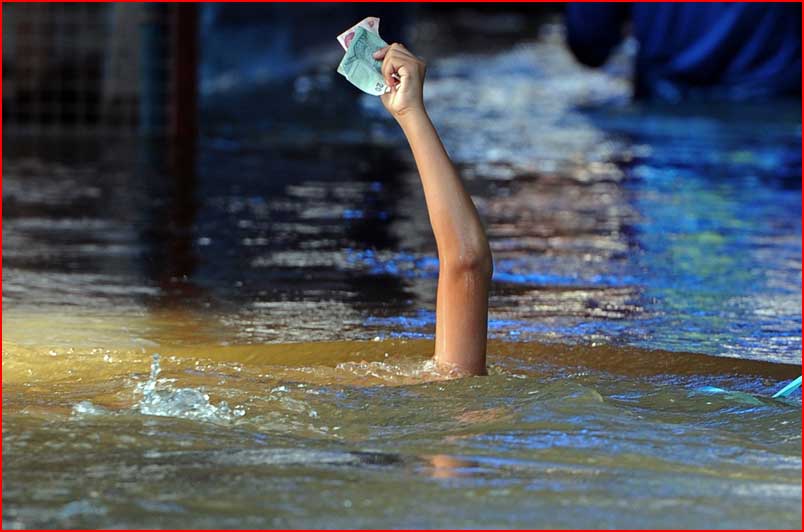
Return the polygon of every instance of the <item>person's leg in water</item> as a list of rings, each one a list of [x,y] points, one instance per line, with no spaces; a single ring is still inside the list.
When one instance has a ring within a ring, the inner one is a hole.
[[[493,268],[492,258],[487,238],[476,209],[427,114],[423,101],[424,62],[400,44],[393,44],[375,52],[374,57],[382,62],[382,72],[391,91],[381,96],[382,103],[400,125],[411,147],[422,182],[428,211],[438,250],[439,270],[436,310],[436,324],[435,361],[442,368],[475,375],[486,375],[486,356],[488,297]]]

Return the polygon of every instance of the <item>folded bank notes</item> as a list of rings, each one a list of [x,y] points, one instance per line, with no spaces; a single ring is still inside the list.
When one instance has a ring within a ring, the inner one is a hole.
[[[362,91],[372,95],[380,95],[390,91],[381,72],[381,62],[373,58],[373,52],[388,45],[379,35],[379,18],[373,17],[367,17],[338,36],[337,40],[346,51],[338,67],[337,72]]]

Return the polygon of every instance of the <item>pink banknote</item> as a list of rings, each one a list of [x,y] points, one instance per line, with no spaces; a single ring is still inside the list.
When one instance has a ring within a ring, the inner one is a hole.
[[[349,45],[355,33],[355,28],[360,27],[379,35],[379,27],[380,19],[376,17],[367,17],[358,23],[342,33],[336,38],[346,52],[348,49]]]

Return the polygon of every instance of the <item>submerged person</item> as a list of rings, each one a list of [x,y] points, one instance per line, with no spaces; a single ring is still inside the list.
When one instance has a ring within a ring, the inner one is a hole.
[[[411,148],[422,183],[428,212],[438,251],[439,269],[436,305],[435,362],[440,369],[461,374],[481,375],[486,373],[486,356],[488,297],[493,267],[491,254],[486,234],[476,209],[427,114],[423,100],[423,87],[426,64],[400,44],[396,43],[374,52],[374,58],[382,61],[382,73],[391,91],[380,97],[384,106],[400,126]]]
[[[636,98],[672,101],[695,99],[747,100],[756,98],[799,97],[801,92],[801,5],[797,3],[658,3],[568,3],[566,10],[567,43],[575,56],[582,64],[594,67],[603,65],[613,50],[624,38],[626,25],[630,22],[630,32],[638,43],[635,67],[634,94]]]

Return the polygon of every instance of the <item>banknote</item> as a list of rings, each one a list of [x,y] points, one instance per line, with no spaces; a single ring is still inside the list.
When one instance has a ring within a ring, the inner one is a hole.
[[[337,71],[360,90],[372,95],[381,95],[390,91],[381,72],[382,63],[373,58],[373,53],[388,44],[376,33],[358,25],[354,29],[354,33],[350,38],[347,50],[338,67]]]
[[[350,43],[354,36],[357,27],[362,27],[377,34],[379,37],[379,27],[380,19],[376,17],[367,17],[362,20],[339,35],[338,35],[337,39],[345,51],[347,51]]]

